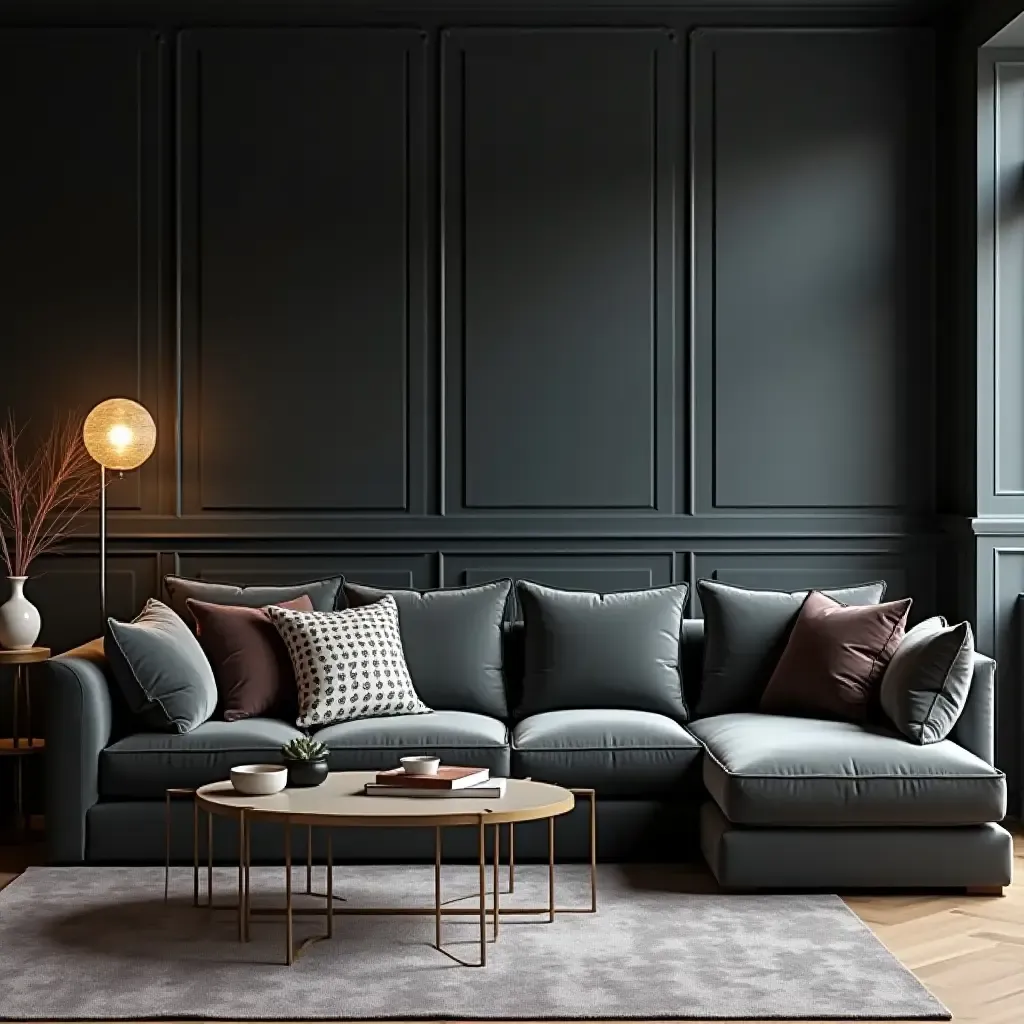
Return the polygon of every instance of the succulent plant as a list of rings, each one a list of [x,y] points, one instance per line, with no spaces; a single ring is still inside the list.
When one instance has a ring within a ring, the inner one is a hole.
[[[300,761],[317,761],[326,757],[328,752],[326,746],[322,743],[309,736],[304,736],[293,740],[281,747],[282,753],[287,760]]]

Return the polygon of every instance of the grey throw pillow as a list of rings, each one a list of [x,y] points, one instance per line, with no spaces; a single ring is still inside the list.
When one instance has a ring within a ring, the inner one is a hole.
[[[700,692],[693,712],[695,718],[731,713],[756,711],[763,693],[786,646],[790,633],[809,591],[787,592],[747,589],[702,578],[697,585],[704,616],[705,646]],[[885,582],[873,582],[857,586],[820,592],[845,605],[879,604],[885,593]]]
[[[149,730],[162,732],[186,733],[211,718],[217,705],[217,690],[213,671],[198,641],[181,617],[160,601],[150,598],[140,614],[130,624],[108,618],[105,651],[114,676],[129,708]]]
[[[523,694],[518,717],[550,711],[582,708],[654,711],[684,722],[688,716],[682,692],[679,656],[682,619],[688,588],[683,584],[640,591],[603,594],[559,590],[524,581],[516,581],[517,594],[523,614],[525,631]]]
[[[345,605],[339,603],[344,577],[338,576],[285,586],[267,585],[239,586],[231,584],[205,581],[170,575],[163,577],[171,609],[177,613],[189,627],[193,628],[194,620],[187,607],[189,598],[211,604],[258,608],[273,604],[291,601],[302,596],[308,596],[315,611],[332,611]]]
[[[397,605],[403,646],[408,667],[416,692],[433,709],[466,711],[504,719],[508,712],[502,665],[502,624],[511,584],[511,580],[499,580],[485,585],[427,591],[401,590],[387,591],[367,586],[349,583],[344,584],[344,593],[350,609],[374,604],[390,593]]]
[[[882,708],[894,725],[909,739],[921,745],[937,742],[948,736],[964,708],[973,676],[974,640],[970,625],[966,621],[950,627],[940,616],[923,621],[907,632],[892,658],[882,679],[880,697]]]

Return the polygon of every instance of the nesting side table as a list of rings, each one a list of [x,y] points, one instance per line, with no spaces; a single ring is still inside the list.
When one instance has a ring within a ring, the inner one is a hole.
[[[14,670],[11,724],[11,733],[9,737],[0,737],[0,757],[13,757],[15,761],[15,809],[18,832],[24,835],[28,830],[28,820],[24,808],[23,758],[45,750],[45,739],[33,735],[31,716],[31,693],[29,683],[29,666],[44,662],[50,658],[50,649],[45,647],[33,647],[25,649],[14,650],[0,649],[0,669],[12,666]]]

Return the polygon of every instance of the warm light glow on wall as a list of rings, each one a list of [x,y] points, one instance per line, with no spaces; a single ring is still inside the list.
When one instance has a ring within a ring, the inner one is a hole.
[[[97,405],[86,418],[83,430],[84,443],[89,454],[105,469],[121,471],[135,469],[148,459],[156,445],[156,428],[153,419],[144,407],[130,399],[112,398]]]

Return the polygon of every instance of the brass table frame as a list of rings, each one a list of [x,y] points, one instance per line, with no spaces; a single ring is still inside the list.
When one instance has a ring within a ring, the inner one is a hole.
[[[310,944],[333,937],[333,917],[346,915],[377,916],[435,916],[434,948],[464,967],[486,967],[488,944],[498,939],[501,916],[545,916],[551,924],[558,914],[597,913],[596,816],[596,794],[592,788],[567,788],[574,797],[586,797],[589,805],[589,858],[590,906],[558,907],[555,900],[555,816],[548,817],[548,899],[545,907],[500,907],[501,823],[488,825],[488,812],[467,815],[477,832],[479,881],[476,907],[451,907],[442,904],[442,836],[445,828],[468,827],[464,824],[446,825],[393,825],[389,827],[428,827],[434,829],[434,907],[337,907],[333,881],[332,831],[345,825],[313,825],[294,821],[290,816],[243,807],[220,815],[238,820],[239,846],[237,900],[218,907],[213,904],[213,813],[206,807],[206,856],[207,896],[205,904],[201,901],[200,868],[200,804],[193,789],[170,789],[166,791],[164,900],[169,899],[171,828],[171,805],[174,798],[191,797],[193,801],[193,906],[236,911],[239,941],[249,942],[252,920],[261,916],[285,918],[285,964],[291,966]],[[254,908],[250,902],[251,822],[265,820],[285,825],[285,907]],[[444,947],[442,940],[442,919],[447,916],[479,916],[479,960],[465,961]],[[323,908],[295,907],[293,903],[291,831],[297,826],[307,828],[306,895],[320,896],[326,901]],[[327,834],[326,893],[313,892],[312,836],[314,827],[323,827]],[[306,938],[296,950],[294,940],[294,916],[326,916],[325,934]],[[508,822],[507,892],[515,892],[515,822]],[[488,910],[486,840],[488,826],[493,831],[491,909]],[[492,938],[488,939],[488,920],[490,918]],[[472,894],[453,901],[472,898]]]

